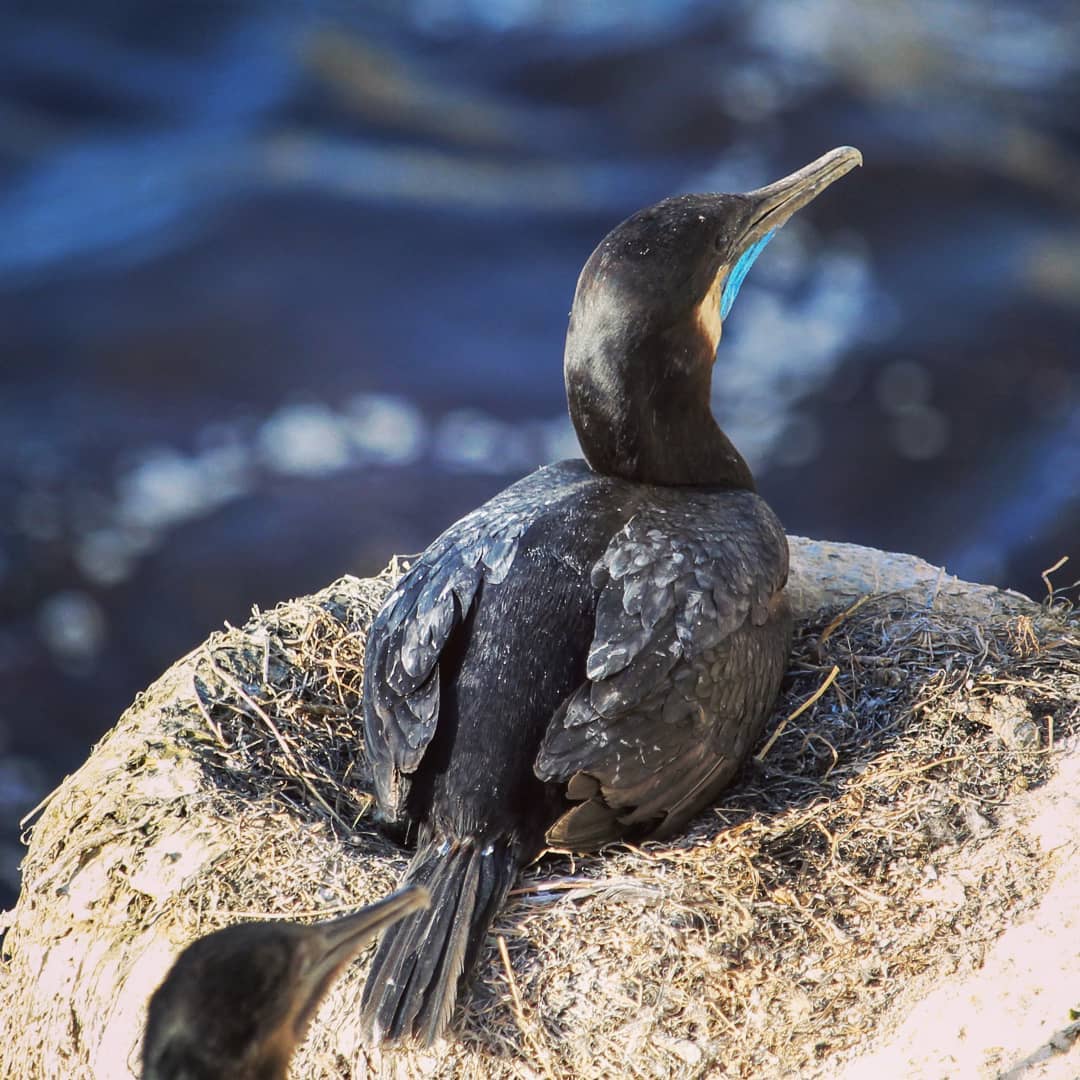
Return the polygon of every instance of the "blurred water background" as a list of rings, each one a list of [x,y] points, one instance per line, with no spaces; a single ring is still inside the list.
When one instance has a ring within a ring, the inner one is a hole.
[[[1040,570],[1080,548],[1080,22],[1074,2],[954,0],[384,0],[380,2],[148,5],[135,0],[34,4],[12,0],[0,15],[0,904],[17,888],[17,820],[81,759],[137,691],[217,626],[350,573],[376,572],[393,552],[416,552],[453,519],[537,464],[578,452],[565,414],[560,355],[576,274],[599,237],[632,210],[680,190],[743,190],[773,180],[839,143],[860,146],[867,162],[781,232],[754,269],[726,326],[715,378],[715,409],[790,531],[916,552],[960,575],[1043,594]]]

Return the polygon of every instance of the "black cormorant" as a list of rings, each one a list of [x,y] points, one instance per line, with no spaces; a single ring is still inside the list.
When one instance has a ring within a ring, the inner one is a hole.
[[[394,589],[371,627],[365,663],[364,724],[381,820],[417,850],[404,880],[423,884],[433,896],[430,911],[401,922],[380,940],[365,987],[362,1019],[369,1039],[433,1041],[447,1024],[459,987],[518,871],[546,846],[588,852],[616,840],[666,836],[679,829],[728,784],[760,733],[778,693],[790,647],[791,617],[783,594],[789,559],[784,529],[756,490],[750,469],[710,413],[711,374],[722,327],[744,276],[776,228],[862,159],[857,149],[837,148],[792,175],[748,194],[680,195],[638,212],[610,232],[585,263],[574,298],[564,355],[569,411],[586,459],[559,462],[525,477],[450,527],[419,557]]]
[[[242,923],[223,928],[193,942],[180,955],[150,1000],[143,1050],[143,1080],[285,1080],[289,1061],[316,1009],[339,973],[372,937],[410,913],[427,906],[429,899],[424,889],[410,885],[382,901],[347,916],[317,924],[304,925],[278,921]]]

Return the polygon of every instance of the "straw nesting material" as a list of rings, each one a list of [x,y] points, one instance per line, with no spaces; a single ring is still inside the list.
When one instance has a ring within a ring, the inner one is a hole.
[[[428,1051],[367,1049],[358,1040],[355,1021],[367,962],[355,963],[331,993],[293,1065],[295,1077],[454,1076],[758,1077],[812,1072],[865,1041],[914,988],[976,965],[999,932],[1038,902],[1054,875],[1054,856],[1024,832],[1024,794],[1046,781],[1080,729],[1080,625],[1064,603],[1039,605],[949,578],[906,557],[793,540],[801,626],[775,721],[728,794],[675,842],[615,848],[587,859],[548,854],[525,871],[495,927],[448,1038]],[[371,787],[358,718],[365,630],[401,568],[396,562],[378,579],[347,579],[213,635],[141,695],[80,769],[53,793],[33,826],[19,904],[7,918],[0,1000],[9,1036],[0,1048],[1,1075],[131,1076],[135,1074],[145,1003],[180,948],[194,937],[241,918],[323,918],[371,901],[392,889],[408,860],[373,827]]]

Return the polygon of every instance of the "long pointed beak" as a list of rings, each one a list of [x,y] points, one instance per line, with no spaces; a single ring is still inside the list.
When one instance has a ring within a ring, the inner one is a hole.
[[[862,163],[862,152],[852,147],[841,147],[833,150],[788,176],[771,184],[747,193],[744,197],[750,201],[752,209],[749,223],[735,246],[737,256],[730,264],[720,267],[715,288],[720,291],[719,319],[713,319],[707,309],[701,323],[715,344],[720,340],[722,320],[726,318],[752,265],[775,231],[797,211],[811,201],[834,181]],[[711,298],[706,301],[706,309],[711,308]]]
[[[863,163],[862,153],[854,147],[846,146],[833,149],[792,174],[763,187],[747,193],[745,197],[754,203],[753,216],[743,242],[744,250],[763,236],[781,226],[795,213],[810,202],[835,181]]]
[[[336,976],[352,960],[370,940],[395,923],[412,913],[430,907],[430,895],[424,887],[413,884],[355,913],[308,927],[311,935],[307,960],[297,977],[296,998],[301,1004],[296,1016],[297,1035],[301,1033]]]
[[[428,908],[431,900],[426,889],[417,885],[409,885],[380,901],[366,907],[358,912],[335,919],[314,927],[318,932],[318,940],[324,950],[319,963],[329,965],[352,957],[369,941],[390,926],[415,911]]]

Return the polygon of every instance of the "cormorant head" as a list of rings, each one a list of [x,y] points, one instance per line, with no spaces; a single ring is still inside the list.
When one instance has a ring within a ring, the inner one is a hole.
[[[317,924],[304,925],[284,922],[256,922],[233,925],[196,940],[182,952],[150,1000],[143,1049],[143,1080],[285,1080],[291,1055],[302,1040],[312,1016],[338,974],[374,936],[411,912],[429,906],[429,894],[420,886],[410,886],[352,915]]]
[[[643,482],[666,484],[719,484],[753,488],[752,475],[742,458],[716,425],[709,406],[712,367],[723,325],[747,272],[777,228],[834,181],[862,162],[860,151],[842,146],[777,182],[748,193],[687,195],[670,198],[636,213],[612,230],[592,253],[579,278],[566,342],[565,373],[570,412],[587,460],[596,471]]]

